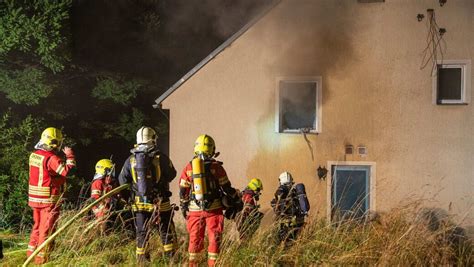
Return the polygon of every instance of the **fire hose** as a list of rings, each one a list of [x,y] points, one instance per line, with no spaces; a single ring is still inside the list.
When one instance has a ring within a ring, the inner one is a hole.
[[[75,215],[60,228],[56,231],[47,239],[39,246],[36,249],[27,259],[22,266],[22,267],[26,267],[39,252],[49,244],[62,232],[81,216],[83,215],[103,200],[111,196],[116,194],[125,189],[129,187],[129,185],[128,184],[124,184],[112,190],[106,194],[102,196],[84,208]]]

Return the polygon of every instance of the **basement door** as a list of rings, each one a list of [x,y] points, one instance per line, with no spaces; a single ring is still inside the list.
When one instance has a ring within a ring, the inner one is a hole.
[[[367,165],[331,165],[331,218],[336,220],[341,219],[356,219],[364,217],[370,209],[370,178],[371,166]]]

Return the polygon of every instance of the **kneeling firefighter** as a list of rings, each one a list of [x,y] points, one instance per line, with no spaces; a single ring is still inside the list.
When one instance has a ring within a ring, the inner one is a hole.
[[[171,161],[168,156],[158,150],[156,145],[157,139],[156,131],[149,127],[141,127],[137,133],[137,144],[131,151],[132,155],[126,160],[119,176],[119,181],[120,185],[127,184],[132,184],[132,209],[135,219],[137,245],[136,250],[137,261],[141,263],[148,260],[149,254],[146,250],[147,240],[151,229],[154,224],[158,223],[162,243],[164,247],[165,256],[172,257],[176,249],[176,234],[173,219],[173,211],[170,201],[171,192],[169,190],[169,183],[176,177],[176,171]],[[121,198],[127,198],[126,194]]]
[[[241,201],[238,192],[232,186],[221,163],[213,158],[219,154],[215,152],[215,144],[213,138],[207,135],[201,135],[196,139],[194,150],[195,155],[192,161],[187,164],[183,170],[180,179],[180,199],[182,212],[187,222],[187,228],[189,235],[189,266],[197,266],[198,262],[197,259],[204,246],[205,231],[207,228],[208,242],[208,266],[214,266],[220,251],[220,245],[224,224],[224,217],[223,212],[224,208],[222,198],[225,198],[228,203],[232,202],[237,203]]]
[[[91,186],[91,198],[95,200],[106,194],[112,190],[115,177],[115,172],[114,163],[109,159],[101,159],[96,163],[95,170],[95,174]],[[95,217],[99,225],[101,232],[105,232],[107,225],[107,218],[110,212],[112,199],[108,198],[92,208]]]
[[[288,172],[282,172],[279,177],[279,186],[275,193],[274,199],[271,201],[271,205],[274,211],[279,224],[278,235],[279,242],[286,241],[284,242],[295,241],[305,222],[305,218],[308,214],[310,207],[306,194],[304,184],[300,183],[298,184],[294,184],[292,175]]]
[[[263,213],[259,211],[259,207],[258,203],[261,192],[263,189],[263,185],[260,179],[254,177],[249,183],[242,193],[243,210],[239,213],[236,224],[241,240],[245,239],[258,228],[263,217]]]

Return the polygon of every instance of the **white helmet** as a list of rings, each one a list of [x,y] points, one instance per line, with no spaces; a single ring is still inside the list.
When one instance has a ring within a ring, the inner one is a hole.
[[[142,145],[155,146],[157,141],[157,136],[156,132],[152,128],[143,126],[138,130],[136,135],[137,139],[136,138],[137,144],[138,145]]]
[[[281,173],[279,177],[279,181],[280,185],[285,185],[294,183],[293,182],[293,178],[291,174],[292,173],[286,172],[282,172],[284,173]]]

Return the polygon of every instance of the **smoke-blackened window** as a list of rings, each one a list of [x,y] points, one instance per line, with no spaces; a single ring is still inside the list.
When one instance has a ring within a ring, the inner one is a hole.
[[[288,80],[279,80],[278,85],[278,132],[319,132],[319,118],[318,114],[320,98],[320,79],[308,80]]]
[[[466,104],[469,102],[470,94],[470,61],[448,61],[437,65],[436,70],[436,74],[434,84],[434,89],[436,104],[440,105],[445,104]]]

